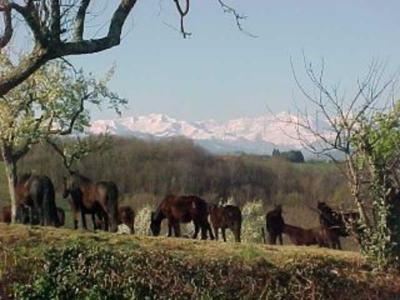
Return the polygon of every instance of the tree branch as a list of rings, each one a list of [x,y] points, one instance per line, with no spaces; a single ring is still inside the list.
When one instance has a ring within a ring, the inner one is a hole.
[[[81,4],[80,4],[75,20],[74,27],[74,40],[77,41],[82,41],[83,39],[84,27],[86,15],[87,10],[91,0],[81,0]]]
[[[8,44],[11,39],[13,32],[12,20],[11,13],[11,8],[8,3],[8,1],[3,0],[1,1],[0,2],[0,10],[3,14],[4,30],[3,34],[0,38],[0,49],[4,47]]]

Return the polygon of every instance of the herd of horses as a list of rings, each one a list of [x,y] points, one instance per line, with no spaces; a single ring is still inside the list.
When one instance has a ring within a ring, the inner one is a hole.
[[[167,236],[182,237],[180,224],[192,222],[194,226],[194,232],[192,238],[197,239],[199,232],[203,240],[210,238],[218,240],[220,229],[224,241],[226,241],[226,229],[231,230],[237,243],[241,241],[241,235],[242,215],[239,207],[232,205],[219,206],[208,202],[198,196],[190,195],[168,195],[161,202],[155,211],[151,213],[150,228],[151,233],[155,236],[160,235],[162,222],[165,218],[168,223]],[[83,228],[87,229],[86,217],[87,213],[91,216],[94,229],[102,229],[107,231],[116,232],[121,224],[126,226],[130,233],[134,234],[135,211],[129,206],[118,206],[119,193],[116,184],[110,181],[103,181],[95,182],[80,174],[75,172],[64,178],[62,195],[64,199],[68,199],[72,212],[74,228],[78,229],[79,217]],[[357,213],[343,213],[335,211],[323,202],[318,202],[317,209],[320,223],[318,227],[307,229],[287,224],[282,215],[282,206],[278,205],[266,214],[266,229],[268,233],[268,240],[270,244],[283,243],[282,235],[286,234],[294,245],[317,245],[341,250],[340,237],[349,236],[352,227],[359,217]],[[63,210],[56,206],[54,185],[49,177],[42,175],[35,175],[27,173],[19,177],[15,185],[15,193],[17,206],[16,222],[26,224],[58,227],[65,225],[65,214]],[[3,222],[11,223],[11,207],[6,205],[3,209]],[[264,227],[262,228],[263,238],[266,243]]]

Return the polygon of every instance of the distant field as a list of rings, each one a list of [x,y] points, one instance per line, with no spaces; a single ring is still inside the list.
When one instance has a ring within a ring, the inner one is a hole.
[[[75,231],[70,230],[6,225],[0,223],[0,299],[8,299],[13,292],[18,292],[17,298],[32,299],[46,299],[60,297],[64,299],[126,299],[174,299],[400,299],[400,276],[388,273],[373,272],[356,253],[323,249],[315,247],[273,246],[254,244],[241,244],[169,238],[155,238]]]

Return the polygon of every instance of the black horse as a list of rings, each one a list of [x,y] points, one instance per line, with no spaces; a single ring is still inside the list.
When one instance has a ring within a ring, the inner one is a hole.
[[[38,223],[43,226],[55,226],[57,227],[61,225],[58,217],[56,204],[55,201],[55,192],[53,184],[49,177],[41,175],[24,174],[18,178],[15,188],[18,207],[17,214],[17,220],[18,220],[24,223],[26,222],[32,224],[32,225],[36,223],[35,217],[37,216]],[[28,214],[30,218],[26,218]]]
[[[266,225],[267,231],[269,235],[269,240],[270,244],[275,245],[276,243],[277,238],[278,238],[281,245],[283,245],[282,235],[284,230],[284,221],[282,217],[282,206],[280,205],[276,205],[274,209],[268,212],[266,216]]]
[[[349,236],[350,232],[349,228],[353,227],[359,218],[359,214],[355,212],[348,212],[344,213],[335,211],[324,202],[318,202],[317,207],[320,213],[320,217],[319,218],[320,224],[334,230],[338,236],[346,237]]]

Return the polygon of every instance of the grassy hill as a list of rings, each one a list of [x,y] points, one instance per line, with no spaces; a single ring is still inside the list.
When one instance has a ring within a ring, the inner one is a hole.
[[[400,275],[373,272],[356,253],[307,247],[284,246],[280,247],[252,244],[238,244],[195,240],[140,237],[101,233],[95,233],[58,229],[27,227],[21,225],[9,226],[0,223],[0,299],[9,299],[13,294],[20,299],[47,299],[59,297],[63,299],[143,299],[147,296],[151,299],[400,299]]]

